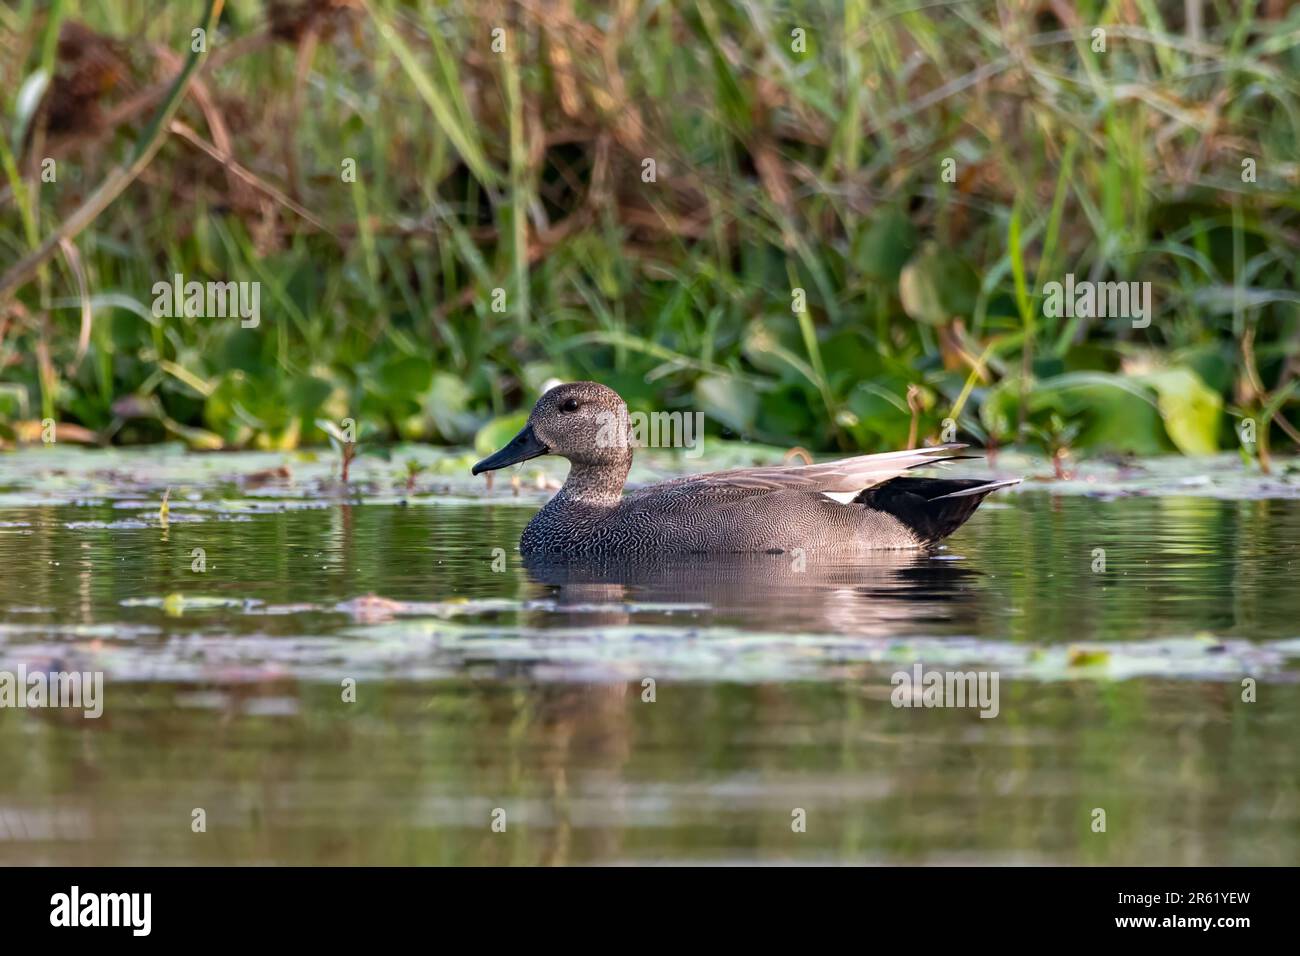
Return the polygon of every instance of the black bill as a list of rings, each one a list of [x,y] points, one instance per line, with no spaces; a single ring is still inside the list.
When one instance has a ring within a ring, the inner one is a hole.
[[[494,470],[525,461],[548,453],[549,448],[536,438],[531,425],[528,425],[500,450],[475,464],[472,468],[472,474],[477,475],[483,472]]]

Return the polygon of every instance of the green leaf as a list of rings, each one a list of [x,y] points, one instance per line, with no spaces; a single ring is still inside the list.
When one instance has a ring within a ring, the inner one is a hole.
[[[348,443],[342,431],[336,423],[325,419],[317,418],[315,422],[316,427],[326,434],[330,439],[332,443],[337,443],[337,445],[343,445]]]
[[[430,389],[435,371],[432,364],[426,357],[403,355],[390,358],[381,365],[376,379],[372,385],[372,392],[389,399],[403,399],[420,395]]]
[[[1157,397],[1157,404],[1169,437],[1181,452],[1188,455],[1209,455],[1218,451],[1218,435],[1222,420],[1222,398],[1218,393],[1210,389],[1192,369],[1175,367],[1145,374],[1135,378],[1155,390]]]
[[[854,252],[854,260],[860,271],[870,278],[890,283],[897,282],[904,267],[914,254],[917,246],[917,233],[909,218],[896,208],[892,208],[876,217],[868,228],[859,235]]]
[[[438,434],[443,440],[451,442],[462,442],[474,434],[479,418],[468,410],[472,396],[470,389],[460,377],[447,373],[440,372],[435,375],[421,403],[424,413],[431,421]]]
[[[221,436],[201,428],[181,424],[169,418],[165,418],[164,425],[168,431],[179,436],[192,448],[205,451],[220,450],[225,446]]]
[[[15,155],[20,153],[27,131],[48,86],[50,77],[44,69],[37,69],[25,78],[20,87],[15,101],[12,122],[12,132],[11,147]]]
[[[528,413],[520,412],[493,419],[479,429],[474,438],[475,451],[481,456],[486,456],[503,447],[523,429],[528,420]]]
[[[745,358],[760,371],[779,375],[784,378],[800,377],[811,383],[816,382],[817,377],[811,366],[799,356],[803,349],[803,339],[799,325],[793,316],[769,316],[751,321],[745,328],[742,350]]]
[[[1053,422],[1071,422],[1071,430],[1078,428],[1077,438],[1070,439],[1076,447],[1135,454],[1158,454],[1172,450],[1154,394],[1140,383],[1124,376],[1098,372],[1076,372],[1034,382],[1029,393],[1026,411],[1031,425],[1043,435],[1057,435],[1062,430]],[[1018,415],[1020,378],[1012,377],[1004,380],[986,394],[980,408],[980,421],[990,433],[1004,440],[1014,431]]]
[[[754,432],[759,406],[758,396],[752,386],[734,378],[723,376],[710,376],[699,379],[694,385],[694,399],[705,415],[740,435],[750,435]]]
[[[916,321],[932,325],[943,325],[956,316],[969,316],[973,311],[978,296],[979,282],[974,270],[954,253],[941,251],[936,243],[930,242],[903,269],[899,277],[899,294],[905,312]]]

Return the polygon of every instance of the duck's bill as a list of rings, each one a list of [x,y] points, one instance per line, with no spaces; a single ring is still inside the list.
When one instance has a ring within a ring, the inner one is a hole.
[[[472,474],[477,475],[483,472],[496,470],[546,454],[550,449],[538,439],[534,433],[532,427],[528,425],[506,445],[498,451],[472,466]]]

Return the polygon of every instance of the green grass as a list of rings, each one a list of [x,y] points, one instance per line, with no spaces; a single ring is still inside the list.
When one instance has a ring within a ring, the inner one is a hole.
[[[950,418],[964,440],[1141,453],[1237,448],[1237,418],[1260,425],[1248,457],[1293,444],[1300,365],[1300,165],[1300,12],[1275,3],[1202,2],[1200,35],[1184,24],[1184,0],[1066,4],[667,2],[530,5],[370,1],[350,14],[305,16],[328,6],[230,0],[177,116],[209,149],[168,131],[138,179],[0,304],[0,441],[38,440],[41,418],[82,426],[95,441],[182,439],[200,447],[286,448],[327,439],[315,421],[355,418],[364,436],[465,443],[489,419],[529,405],[547,378],[594,378],[619,389],[635,408],[704,410],[713,432],[825,450],[872,450],[941,437]],[[165,84],[188,54],[198,5],[26,2],[0,9],[4,189],[0,201],[0,274],[72,221],[90,194],[148,138],[160,101],[102,123],[142,91]],[[1046,316],[1043,286],[1065,277],[1152,282],[1152,323]],[[152,315],[153,285],[179,272],[188,280],[261,281],[262,322]],[[39,110],[19,92],[41,71],[53,76]],[[104,34],[67,50],[71,21]],[[41,182],[43,158],[56,160],[57,183]],[[1106,28],[1106,52],[1094,52],[1093,26]],[[1256,182],[1243,182],[1242,160],[1255,160]],[[1074,9],[1078,23],[1056,20],[1055,6]]]

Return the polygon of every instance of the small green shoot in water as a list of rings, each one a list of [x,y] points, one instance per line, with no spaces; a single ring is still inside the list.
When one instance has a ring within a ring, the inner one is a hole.
[[[349,480],[350,466],[357,453],[357,444],[353,436],[353,432],[351,427],[345,430],[331,421],[319,418],[314,421],[318,428],[326,434],[331,445],[340,456],[340,479],[345,485]]]
[[[1056,480],[1070,480],[1073,476],[1066,467],[1072,445],[1079,433],[1081,427],[1076,423],[1068,423],[1058,414],[1053,412],[1043,426],[1027,425],[1028,432],[1049,451]]]
[[[340,456],[340,480],[344,485],[349,482],[351,464],[357,458],[363,455],[370,455],[389,460],[391,456],[387,448],[376,446],[363,446],[360,439],[371,433],[370,427],[363,425],[361,436],[356,435],[356,423],[350,419],[344,419],[346,427],[342,427],[329,420],[317,418],[314,423],[328,438],[331,445]]]
[[[408,458],[405,463],[406,475],[405,488],[408,493],[413,493],[417,476],[428,468],[413,458]]]

